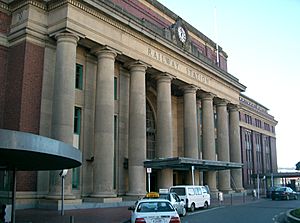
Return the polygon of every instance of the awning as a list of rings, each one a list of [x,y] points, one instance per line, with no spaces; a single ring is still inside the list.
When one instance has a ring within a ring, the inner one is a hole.
[[[0,129],[0,169],[14,170],[57,170],[74,168],[80,166],[82,162],[82,154],[80,150],[70,145],[57,140],[56,140],[42,136],[29,133],[4,129]]]
[[[146,168],[161,169],[170,168],[176,170],[190,170],[193,165],[195,169],[196,169],[204,171],[214,170],[218,170],[237,169],[242,168],[243,164],[241,163],[230,162],[222,161],[207,160],[197,159],[182,157],[173,157],[171,158],[162,158],[144,161],[144,165]]]

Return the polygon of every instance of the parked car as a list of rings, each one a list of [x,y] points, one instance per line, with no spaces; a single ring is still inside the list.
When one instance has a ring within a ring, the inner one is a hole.
[[[192,212],[197,208],[203,207],[204,208],[208,208],[210,204],[210,195],[208,190],[206,186],[202,186],[184,185],[180,185],[176,186],[172,186],[169,191],[175,193],[180,197],[178,198],[183,199],[186,205],[186,208]]]
[[[132,211],[131,214],[131,223],[136,223],[155,222],[160,223],[158,222],[165,223],[181,223],[180,218],[177,212],[173,206],[172,205],[170,201],[163,199],[158,199],[143,199],[139,200],[135,206],[127,208]]]
[[[298,198],[297,193],[290,188],[291,187],[287,187],[283,186],[284,187],[278,187],[273,191],[272,192],[271,196],[272,200],[277,200],[277,199],[281,200],[285,199],[286,200],[294,199],[296,200]]]
[[[180,216],[184,216],[186,215],[186,211],[185,204],[184,200],[181,200],[177,194],[172,192],[170,193],[166,192],[168,193],[159,193],[159,198],[169,200],[173,206],[177,211]]]
[[[278,188],[278,186],[272,186],[268,188],[267,191],[266,196],[267,198],[271,198],[272,192],[275,191],[276,188]]]

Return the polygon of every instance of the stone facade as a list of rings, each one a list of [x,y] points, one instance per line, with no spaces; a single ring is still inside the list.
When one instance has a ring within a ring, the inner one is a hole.
[[[131,196],[141,196],[148,191],[144,161],[148,160],[178,157],[213,161],[216,168],[222,162],[242,164],[243,159],[240,144],[240,126],[239,115],[240,95],[246,88],[237,78],[227,72],[227,54],[219,47],[220,64],[216,64],[216,51],[214,42],[158,2],[153,0],[109,1],[100,0],[95,2],[70,0],[54,1],[0,1],[0,18],[4,18],[0,30],[0,87],[0,128],[4,128],[36,133],[72,144],[83,152],[82,166],[69,172],[65,181],[67,199],[113,199],[124,195]],[[190,168],[186,166],[178,169],[167,165],[162,168],[153,168],[151,176],[151,191],[177,184],[190,184],[194,179],[196,184],[208,184],[213,192],[221,191],[228,192],[243,190],[242,169],[229,170],[205,169],[197,166],[192,180]],[[17,199],[22,199],[23,192],[28,190],[27,198],[58,199],[60,191],[60,183],[57,171],[42,171],[26,176],[31,185],[31,189],[24,186],[22,178],[19,174]],[[276,144],[274,140],[270,143],[272,153],[276,153]],[[185,39],[179,35],[178,29],[185,33]],[[275,170],[276,157],[272,156],[272,161]]]

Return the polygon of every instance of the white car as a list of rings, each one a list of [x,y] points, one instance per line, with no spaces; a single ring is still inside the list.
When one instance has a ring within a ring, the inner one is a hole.
[[[174,186],[170,187],[169,191],[177,194],[181,200],[184,200],[186,204],[186,208],[192,212],[197,208],[208,208],[210,204],[210,196],[208,187],[204,186],[188,185],[176,185],[178,186]]]
[[[131,216],[131,223],[181,223],[180,218],[177,212],[169,201],[164,199],[140,199],[134,207],[129,207],[128,209],[132,211]]]
[[[170,201],[173,206],[177,211],[179,215],[184,217],[186,214],[185,202],[182,200],[180,200],[179,196],[175,193],[159,193],[159,197],[162,199],[166,199]]]

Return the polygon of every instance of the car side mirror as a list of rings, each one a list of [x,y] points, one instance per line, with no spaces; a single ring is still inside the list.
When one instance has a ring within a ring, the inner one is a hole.
[[[129,208],[127,209],[132,211],[136,208],[134,206],[130,206],[131,207],[127,207]]]

